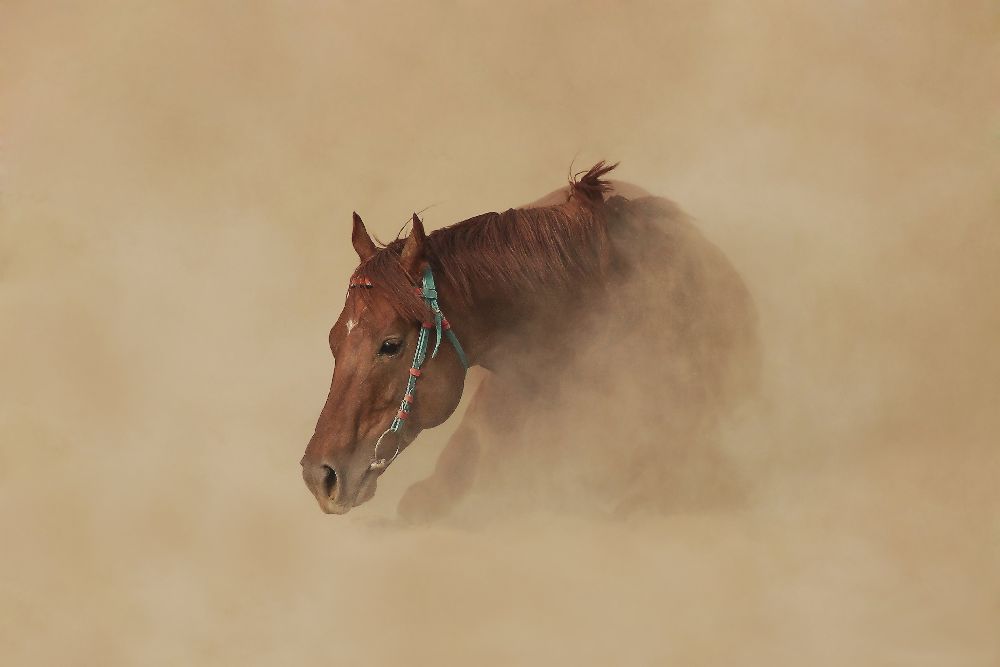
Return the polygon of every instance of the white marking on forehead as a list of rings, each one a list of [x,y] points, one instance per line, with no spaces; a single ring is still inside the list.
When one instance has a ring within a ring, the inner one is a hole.
[[[353,308],[354,312],[345,323],[347,335],[350,335],[353,329],[357,327],[363,314],[366,310],[366,306],[362,303],[360,304],[355,304]]]

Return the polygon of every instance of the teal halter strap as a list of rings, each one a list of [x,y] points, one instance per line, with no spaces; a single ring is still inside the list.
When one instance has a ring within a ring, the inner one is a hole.
[[[442,338],[442,330],[454,348],[464,368],[469,369],[468,361],[463,349],[445,317],[440,309],[437,298],[437,291],[432,272],[430,266],[426,266],[423,274],[421,294],[433,314],[433,323],[436,334],[436,342],[431,354],[432,358],[436,357]]]
[[[377,440],[370,469],[384,469],[399,455],[399,444],[390,459],[378,459],[378,449],[381,441],[389,433],[397,433],[401,431],[412,410],[417,379],[421,376],[421,369],[425,361],[431,328],[435,330],[436,340],[430,358],[437,356],[443,336],[447,337],[454,348],[461,364],[467,370],[469,366],[467,357],[448,321],[441,311],[438,301],[438,295],[430,265],[423,272],[422,287],[416,289],[425,301],[432,316],[432,321],[422,323],[418,336],[416,347],[408,378],[406,390],[398,411],[389,427]],[[371,281],[366,282],[360,285],[371,286]]]

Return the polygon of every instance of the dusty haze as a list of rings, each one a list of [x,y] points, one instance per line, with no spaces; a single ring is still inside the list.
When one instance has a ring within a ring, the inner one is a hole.
[[[33,3],[0,3],[0,335],[0,662],[7,664],[369,664],[996,665],[1000,659],[1000,415],[1000,5],[993,2],[607,3],[446,4],[282,3]],[[394,524],[395,503],[407,485],[424,475],[456,421],[428,433],[383,477],[374,501],[344,517],[322,516],[299,478],[298,462],[327,390],[332,363],[325,343],[355,260],[349,241],[350,211],[357,209],[380,238],[391,238],[415,208],[430,228],[531,200],[560,185],[574,156],[581,167],[603,158],[623,161],[616,176],[678,201],[735,262],[756,296],[765,351],[763,402],[725,425],[723,448],[751,485],[737,507],[617,521],[583,512],[494,515],[472,503],[442,525],[415,529]]]

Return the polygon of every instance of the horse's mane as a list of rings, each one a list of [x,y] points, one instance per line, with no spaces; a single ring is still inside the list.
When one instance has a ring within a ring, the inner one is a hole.
[[[599,276],[607,235],[600,207],[612,186],[603,176],[616,167],[602,161],[571,179],[568,201],[561,205],[485,213],[430,233],[426,238],[427,258],[438,281],[450,284],[465,308],[470,305],[474,285],[489,283],[514,291],[525,291],[537,294],[564,287]],[[401,316],[418,321],[426,319],[426,306],[398,261],[406,239],[398,238],[384,246],[373,256],[358,267],[354,276],[367,278],[389,299]],[[370,290],[361,289],[361,299],[371,299]]]

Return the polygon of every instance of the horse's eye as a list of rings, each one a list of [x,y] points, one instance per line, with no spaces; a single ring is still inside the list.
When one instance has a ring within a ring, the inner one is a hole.
[[[390,339],[383,342],[379,350],[379,355],[384,356],[394,356],[399,353],[403,345],[402,341]]]

